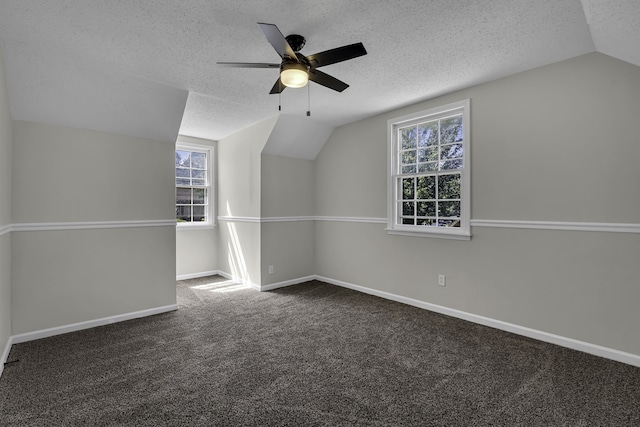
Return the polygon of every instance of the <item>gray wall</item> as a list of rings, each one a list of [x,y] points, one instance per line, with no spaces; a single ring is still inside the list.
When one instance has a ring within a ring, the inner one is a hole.
[[[11,235],[5,227],[11,225],[11,194],[12,172],[11,158],[12,138],[12,125],[5,79],[5,71],[1,51],[0,54],[0,358],[11,335]]]
[[[184,228],[176,227],[176,273],[177,277],[184,276],[198,276],[204,273],[210,273],[218,270],[218,256],[217,231],[214,227],[196,228]]]
[[[321,151],[315,162],[316,215],[386,218],[387,119],[464,99],[471,98],[472,190],[472,219],[621,223],[640,224],[640,167],[640,145],[635,126],[640,113],[640,69],[596,52],[484,84],[338,128]],[[383,224],[317,221],[315,233],[315,268],[318,275],[487,317],[631,353],[640,355],[639,323],[640,234],[600,232],[473,227],[471,242],[387,235]],[[447,287],[437,286],[437,274],[447,274]]]
[[[315,199],[313,182],[314,172],[314,162],[309,160],[267,155],[262,155],[261,172],[261,217],[267,221],[274,219],[279,222],[263,222],[261,232],[261,257],[262,285],[284,282],[309,276],[314,274],[314,252],[315,226],[312,220],[292,221],[278,221],[290,217],[313,217]],[[273,274],[268,274],[269,266],[273,266]]]
[[[259,123],[219,141],[218,146],[218,214],[223,217],[234,217],[230,220],[221,220],[218,225],[219,270],[246,282],[260,286],[261,278],[261,245],[260,241],[261,227],[260,221],[261,209],[261,153],[277,120],[277,116]]]
[[[175,226],[142,226],[150,221],[174,221],[174,143],[27,122],[13,121],[13,189],[12,218],[14,224],[26,224],[28,231],[13,231],[12,236],[12,333],[18,334],[175,304]],[[107,228],[34,230],[33,223],[62,223],[75,226],[97,221],[107,223]],[[121,228],[117,222],[142,221],[141,227]]]

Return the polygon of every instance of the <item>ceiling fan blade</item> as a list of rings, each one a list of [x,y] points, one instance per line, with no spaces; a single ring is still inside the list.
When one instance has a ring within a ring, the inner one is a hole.
[[[310,55],[306,57],[312,68],[320,67],[340,62],[368,54],[362,43],[356,43],[354,44],[348,45],[322,52]]]
[[[349,85],[319,70],[309,69],[309,80],[339,92],[343,91],[350,86]]]
[[[217,64],[223,67],[247,68],[279,68],[281,64],[267,63],[254,63],[234,62],[217,62]]]
[[[270,44],[271,44],[279,55],[283,58],[286,56],[295,61],[299,63],[297,56],[281,32],[276,25],[272,24],[262,23],[258,23]]]
[[[280,79],[278,79],[272,88],[270,92],[270,94],[278,94],[283,92],[286,87],[285,85],[281,83]]]

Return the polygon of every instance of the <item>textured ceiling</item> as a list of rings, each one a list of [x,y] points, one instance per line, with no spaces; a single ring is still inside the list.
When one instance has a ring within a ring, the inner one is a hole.
[[[640,66],[640,2],[636,0],[418,0],[313,0],[202,0],[148,0],[122,1],[54,0],[0,0],[0,39],[7,76],[13,118],[170,140],[181,120],[180,134],[217,140],[278,113],[278,95],[267,95],[279,72],[275,69],[239,69],[218,67],[215,61],[280,62],[256,22],[276,23],[284,34],[301,33],[308,41],[301,53],[309,54],[361,41],[368,55],[321,69],[352,86],[341,94],[314,84],[310,87],[312,121],[320,125],[333,127],[458,89],[597,50]],[[307,89],[286,89],[282,96],[282,113],[303,120],[307,110]]]

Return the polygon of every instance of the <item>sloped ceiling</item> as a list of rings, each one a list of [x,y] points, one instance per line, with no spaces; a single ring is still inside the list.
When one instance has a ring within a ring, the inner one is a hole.
[[[6,68],[11,108],[13,119],[50,123],[170,140],[177,132],[194,137],[217,140],[277,114],[280,100],[283,114],[305,120],[309,94],[313,122],[329,128],[466,87],[597,50],[640,66],[640,2],[636,0],[456,0],[339,0],[309,1],[147,0],[102,2],[82,0],[0,0],[0,43]],[[321,69],[352,86],[340,94],[315,84],[308,89],[286,89],[281,97],[267,94],[279,75],[277,69],[237,69],[217,67],[216,61],[279,62],[277,55],[255,23],[260,22],[276,23],[284,34],[299,33],[308,39],[302,53],[309,54],[361,41],[368,51],[368,55]]]

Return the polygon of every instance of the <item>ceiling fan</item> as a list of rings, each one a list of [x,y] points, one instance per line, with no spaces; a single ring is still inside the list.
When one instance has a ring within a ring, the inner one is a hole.
[[[281,63],[255,63],[233,62],[217,62],[217,64],[230,67],[253,68],[280,68],[280,75],[269,94],[280,94],[286,87],[297,88],[304,87],[310,80],[321,85],[339,92],[344,91],[349,85],[317,69],[317,68],[355,58],[367,54],[362,42],[336,48],[306,56],[299,52],[307,42],[303,36],[295,34],[285,37],[275,24],[257,23],[264,33],[267,39],[282,59]]]

